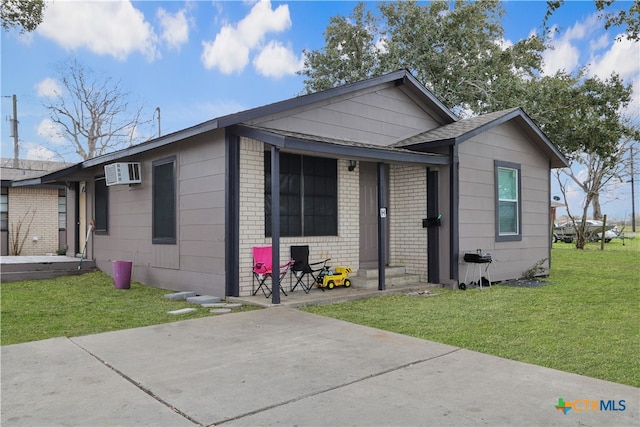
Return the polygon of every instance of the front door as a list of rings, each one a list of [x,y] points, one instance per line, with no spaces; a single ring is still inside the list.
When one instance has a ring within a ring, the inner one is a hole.
[[[359,229],[360,233],[359,268],[363,269],[370,268],[377,268],[378,248],[378,203],[377,168],[375,163],[359,162],[360,200],[360,222]],[[386,188],[390,188],[387,184]]]

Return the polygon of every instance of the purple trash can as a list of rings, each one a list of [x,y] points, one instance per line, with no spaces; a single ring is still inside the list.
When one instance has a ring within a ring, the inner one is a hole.
[[[114,285],[116,289],[130,289],[130,285],[132,268],[132,261],[113,261],[113,269]]]

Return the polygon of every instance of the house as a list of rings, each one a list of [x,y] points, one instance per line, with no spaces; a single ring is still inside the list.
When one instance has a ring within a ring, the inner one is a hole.
[[[275,262],[288,260],[290,245],[309,244],[311,261],[327,258],[340,265],[378,270],[379,289],[385,289],[385,265],[399,265],[427,281],[455,287],[465,273],[464,253],[480,249],[492,253],[496,261],[490,275],[494,281],[516,278],[540,259],[549,258],[551,237],[549,210],[551,168],[567,166],[566,160],[523,110],[516,108],[461,121],[408,72],[401,70],[375,78],[228,115],[119,151],[89,160],[23,184],[65,182],[74,190],[82,223],[94,219],[96,228],[87,251],[101,269],[110,273],[112,260],[133,260],[135,281],[175,290],[193,290],[202,294],[225,296],[249,295],[252,290],[252,246],[273,245]],[[116,163],[139,163],[140,183],[106,186],[104,167]],[[279,302],[280,295],[274,291],[272,301]]]
[[[37,177],[69,166],[71,164],[51,161],[2,158],[0,162],[1,189],[0,200],[0,247],[2,256],[13,255],[43,255],[55,253],[60,249],[65,249],[67,240],[67,230],[70,226],[67,222],[66,188],[63,184],[49,183],[27,186],[12,187],[13,182]]]

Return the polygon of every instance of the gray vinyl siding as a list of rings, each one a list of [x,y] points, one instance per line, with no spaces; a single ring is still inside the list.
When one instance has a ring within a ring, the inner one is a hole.
[[[356,94],[323,102],[288,112],[263,118],[250,123],[264,127],[332,138],[359,142],[384,146],[439,126],[434,117],[437,117],[425,107],[419,106],[414,99],[393,85],[381,89],[366,91]]]
[[[99,268],[111,274],[113,260],[130,260],[134,262],[133,279],[147,285],[173,290],[188,290],[203,294],[219,296],[225,296],[225,231],[224,220],[225,163],[224,134],[222,130],[212,134],[190,139],[127,160],[141,163],[142,184],[130,186],[116,185],[109,187],[109,229],[107,234],[94,236],[94,257]],[[152,161],[175,155],[176,162],[177,210],[176,218],[177,234],[176,244],[152,244]],[[87,201],[89,210],[93,211],[93,199]],[[104,173],[99,168],[95,168],[95,176]]]
[[[509,122],[496,127],[461,144],[459,150],[460,162],[459,230],[460,240],[460,281],[464,279],[467,266],[462,259],[465,252],[474,252],[478,249],[490,252],[494,261],[490,271],[492,280],[505,280],[522,277],[523,273],[539,260],[548,257],[550,244],[549,193],[550,173],[549,160],[537,150],[515,124]],[[522,241],[496,242],[495,205],[494,160],[519,164],[521,168],[521,181]]]

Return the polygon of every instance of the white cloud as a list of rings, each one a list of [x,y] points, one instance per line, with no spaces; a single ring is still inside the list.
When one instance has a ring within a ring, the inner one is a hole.
[[[180,46],[188,42],[189,38],[189,23],[185,9],[181,9],[175,14],[171,14],[161,7],[157,12],[157,16],[160,22],[160,25],[162,29],[161,39],[166,43],[169,48],[179,50]]]
[[[58,97],[62,95],[62,90],[59,85],[57,81],[52,78],[48,77],[35,85],[37,91],[37,95],[41,97]]]
[[[592,57],[591,61],[590,73],[604,79],[608,77],[613,72],[618,73],[623,79],[628,80],[637,76],[640,71],[640,43],[628,40],[627,38],[621,38],[619,41],[615,41],[609,50],[601,55]]]
[[[204,49],[201,58],[206,69],[211,69],[218,68],[223,74],[230,74],[236,71],[240,71],[246,66],[249,61],[249,48],[237,35],[237,31],[231,27],[225,26],[220,31],[213,42],[203,42]]]
[[[590,47],[591,51],[596,51],[602,49],[603,49],[609,46],[610,42],[608,33],[605,33],[597,39],[591,40],[590,43]]]
[[[545,51],[543,54],[543,74],[547,75],[551,75],[558,71],[564,70],[570,72],[574,70],[579,65],[580,51],[573,43],[574,40],[584,35],[584,31],[580,30],[582,26],[579,22],[574,27],[566,32],[557,40],[555,34],[556,28],[552,29],[551,43],[553,48]]]
[[[128,1],[86,1],[74,2],[64,1],[48,2],[45,9],[43,22],[37,28],[38,33],[54,41],[69,51],[84,48],[100,55],[109,55],[119,60],[124,60],[135,51],[141,53],[151,60],[155,59],[158,55],[156,46],[157,38],[151,25],[145,21],[143,13],[137,9]]]
[[[46,139],[49,143],[59,146],[65,145],[67,142],[61,130],[51,119],[45,118],[38,125],[36,129],[37,134],[42,137]]]
[[[281,32],[291,27],[291,22],[288,5],[281,5],[272,11],[270,1],[264,1],[255,4],[247,15],[235,25],[225,24],[213,41],[204,41],[201,59],[206,69],[217,69],[226,74],[241,71],[248,64],[250,51],[258,48],[267,33],[274,32]]]
[[[21,158],[31,160],[54,161],[58,161],[61,159],[53,151],[41,145],[34,143],[23,143],[22,147],[24,154],[21,155]]]
[[[297,56],[290,47],[287,47],[276,41],[271,41],[254,59],[253,64],[259,74],[269,77],[279,78],[285,75],[290,75],[294,74],[302,68],[304,64],[303,58]]]

